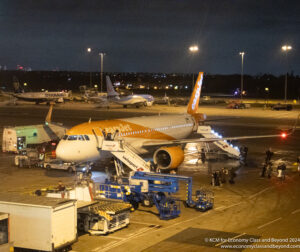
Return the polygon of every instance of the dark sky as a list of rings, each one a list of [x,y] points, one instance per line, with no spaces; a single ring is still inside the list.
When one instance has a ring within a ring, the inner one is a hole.
[[[104,70],[116,72],[172,72],[187,73],[201,71],[217,74],[222,73],[240,73],[241,58],[238,51],[246,51],[244,65],[245,73],[251,74],[264,73],[271,73],[277,75],[284,73],[287,69],[284,54],[281,50],[281,46],[287,43],[293,46],[293,50],[288,53],[289,70],[294,70],[295,74],[300,74],[300,0],[140,0],[97,0],[93,1],[83,0],[0,0],[0,51],[0,65],[5,65],[10,69],[16,69],[17,64],[30,67],[34,70],[51,70],[57,68],[61,70],[80,70],[89,71],[90,67],[95,72],[100,68],[100,58],[98,52],[105,52]],[[191,55],[187,48],[194,43],[200,47],[197,55]],[[87,46],[94,49],[94,55],[87,55],[86,50]]]

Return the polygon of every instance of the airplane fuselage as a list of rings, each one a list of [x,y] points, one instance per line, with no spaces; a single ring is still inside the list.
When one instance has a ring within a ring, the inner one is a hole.
[[[109,120],[89,122],[78,125],[70,129],[63,138],[58,145],[56,152],[57,157],[66,161],[78,162],[87,161],[93,161],[101,159],[101,152],[97,148],[98,144],[103,140],[103,135],[102,131],[105,129],[106,133],[114,134],[119,129],[119,137],[125,139],[123,140],[136,150],[135,151],[140,154],[146,153],[149,151],[142,144],[148,141],[174,140],[188,137],[197,128],[197,124],[193,116],[186,114],[183,115],[174,115],[152,116],[137,117],[114,120]]]
[[[63,101],[64,98],[68,97],[68,93],[64,92],[27,92],[23,93],[17,93],[13,94],[13,96],[20,100],[35,102],[55,101]]]

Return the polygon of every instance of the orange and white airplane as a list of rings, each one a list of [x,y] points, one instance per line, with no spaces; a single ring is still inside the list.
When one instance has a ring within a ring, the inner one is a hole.
[[[147,116],[128,118],[113,120],[91,121],[77,125],[68,130],[65,135],[59,143],[56,150],[57,157],[65,161],[78,162],[84,162],[95,161],[107,156],[107,152],[101,150],[98,146],[99,141],[104,138],[103,131],[113,134],[118,130],[118,137],[123,139],[125,143],[134,149],[137,155],[151,152],[155,150],[153,158],[161,169],[169,169],[176,168],[184,161],[184,153],[182,147],[183,144],[198,142],[217,142],[223,146],[223,149],[227,147],[234,149],[225,140],[232,140],[249,138],[272,137],[280,135],[248,136],[221,138],[219,136],[207,138],[204,133],[197,138],[187,139],[193,132],[197,132],[200,123],[206,119],[206,115],[198,112],[197,114],[203,79],[203,72],[200,72],[197,79],[193,92],[188,104],[186,114],[174,115],[167,115]],[[239,149],[235,148],[236,155],[239,156]]]

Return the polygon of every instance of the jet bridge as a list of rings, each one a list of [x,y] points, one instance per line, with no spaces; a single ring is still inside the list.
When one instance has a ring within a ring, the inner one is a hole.
[[[225,140],[221,140],[222,136],[216,132],[209,126],[198,126],[197,133],[202,135],[203,137],[208,138],[220,138],[220,141],[217,141],[211,142],[215,145],[222,150],[230,157],[239,159],[240,157],[240,152],[238,147],[233,145]]]

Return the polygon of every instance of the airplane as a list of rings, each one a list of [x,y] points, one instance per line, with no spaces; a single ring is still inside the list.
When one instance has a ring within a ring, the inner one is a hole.
[[[123,107],[127,107],[129,105],[133,105],[137,107],[144,106],[152,106],[153,102],[154,102],[154,98],[152,95],[144,94],[134,94],[120,97],[118,93],[114,89],[110,79],[109,76],[106,76],[107,94],[107,98],[109,102],[112,102],[121,105],[123,105]]]
[[[107,93],[94,93],[88,92],[88,90],[83,89],[84,93],[84,99],[91,102],[101,104],[99,105],[105,107],[103,106],[109,107],[110,102],[111,103],[115,103],[121,105],[126,108],[128,105],[132,105],[137,107],[146,106],[152,106],[154,99],[152,95],[144,94],[134,94],[120,97],[119,94],[114,89],[110,79],[109,76],[106,76]]]
[[[70,94],[69,92],[63,92],[65,91],[57,92],[20,92],[20,85],[18,79],[15,77],[13,77],[13,85],[14,87],[16,92],[6,92],[0,91],[2,95],[7,96],[15,97],[17,100],[21,100],[30,102],[34,102],[37,104],[44,102],[50,103],[51,102],[56,102],[61,103],[65,101],[63,100],[69,98]]]
[[[162,115],[137,117],[111,120],[93,121],[86,122],[75,126],[68,130],[57,146],[56,154],[59,159],[70,162],[93,162],[107,157],[107,153],[98,148],[98,143],[105,138],[103,131],[113,134],[118,130],[119,137],[139,155],[141,154],[150,153],[154,150],[153,159],[161,170],[168,170],[177,168],[184,161],[184,154],[182,145],[189,143],[211,142],[224,149],[232,149],[232,151],[238,158],[240,153],[237,147],[233,148],[226,140],[232,140],[258,138],[267,137],[277,137],[281,135],[246,136],[236,137],[222,137],[219,135],[200,133],[201,124],[206,120],[206,115],[202,113],[197,113],[203,79],[203,72],[200,72],[197,79],[194,89],[189,101],[186,114],[174,115]],[[193,138],[187,139],[191,134],[199,132],[198,138]]]

